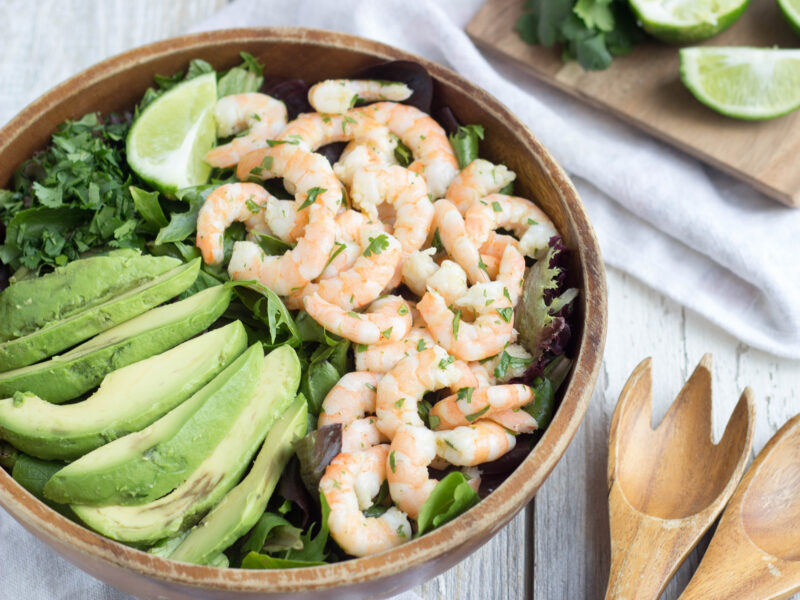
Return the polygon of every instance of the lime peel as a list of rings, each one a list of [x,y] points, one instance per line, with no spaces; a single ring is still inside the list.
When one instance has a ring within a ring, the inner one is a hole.
[[[785,18],[800,35],[800,0],[778,0],[778,4]]]
[[[707,39],[719,33],[731,25],[742,15],[750,0],[629,0],[631,6],[645,31],[660,40],[671,43],[692,43]]]

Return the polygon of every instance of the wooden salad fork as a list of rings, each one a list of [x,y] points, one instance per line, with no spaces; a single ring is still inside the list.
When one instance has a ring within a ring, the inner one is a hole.
[[[754,461],[724,513],[713,538],[695,574],[679,600],[750,600],[756,598],[763,600],[787,598],[800,589],[800,415],[797,415],[779,430]]]
[[[611,423],[608,468],[610,529],[611,533],[611,567],[606,599],[646,600],[657,599],[679,566],[727,503],[741,477],[752,446],[755,411],[751,390],[745,389],[729,421],[723,438],[716,446],[711,439],[711,405],[712,390],[711,355],[705,354],[656,430],[652,428],[652,384],[651,359],[646,359],[636,367],[623,389]]]

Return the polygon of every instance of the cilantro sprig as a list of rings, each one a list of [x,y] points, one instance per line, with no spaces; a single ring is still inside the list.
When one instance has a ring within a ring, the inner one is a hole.
[[[585,70],[600,70],[608,68],[613,56],[628,53],[638,41],[643,38],[643,33],[636,25],[635,19],[626,0],[526,0],[525,11],[515,25],[522,40],[530,44],[551,47],[561,43],[563,61],[577,60]]]

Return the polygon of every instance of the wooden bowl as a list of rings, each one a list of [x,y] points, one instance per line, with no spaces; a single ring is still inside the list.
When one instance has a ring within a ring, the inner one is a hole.
[[[414,60],[424,65],[435,80],[436,103],[449,105],[462,123],[482,123],[487,133],[480,154],[496,163],[502,162],[517,173],[516,188],[520,195],[535,199],[554,221],[570,250],[568,284],[581,290],[574,317],[574,367],[553,421],[534,450],[497,490],[461,517],[423,537],[377,555],[324,566],[290,570],[254,570],[220,569],[166,560],[114,542],[60,516],[20,487],[4,470],[0,469],[0,504],[27,529],[81,569],[115,587],[144,598],[263,598],[324,599],[385,598],[425,581],[450,568],[489,539],[529,502],[569,445],[584,416],[600,365],[606,330],[606,296],[604,271],[598,246],[581,201],[565,173],[528,129],[493,97],[456,74],[436,64],[379,43],[333,32],[294,28],[234,29],[184,36],[152,44],[109,59],[73,77],[28,106],[0,132],[0,188],[7,185],[17,167],[34,152],[46,146],[53,131],[62,121],[93,111],[129,111],[153,82],[153,74],[170,74],[183,69],[192,58],[202,58],[221,69],[240,63],[239,52],[248,51],[266,64],[268,74],[316,80],[346,76],[370,64],[393,59]]]

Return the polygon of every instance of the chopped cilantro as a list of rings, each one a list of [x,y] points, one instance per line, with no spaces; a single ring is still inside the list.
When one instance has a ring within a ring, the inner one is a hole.
[[[461,310],[456,310],[452,322],[453,336],[457,341],[458,335],[461,317]]]
[[[455,361],[455,357],[451,355],[447,355],[449,356],[445,359],[440,360],[439,364],[439,368],[444,370],[445,369]]]
[[[389,241],[386,234],[381,234],[375,237],[369,237],[369,243],[363,254],[364,257],[369,257],[375,254],[380,254],[389,247]]]
[[[417,344],[416,349],[419,352],[423,352],[426,348],[426,343],[424,339],[420,339]]]
[[[308,190],[306,199],[301,205],[298,209],[298,212],[314,204],[314,203],[319,195],[326,192],[328,190],[325,188],[318,187],[314,187]]]
[[[486,405],[484,408],[474,413],[468,414],[470,415],[465,415],[466,420],[471,423],[473,422],[482,416],[487,413],[490,408],[490,405]]]
[[[468,404],[471,403],[472,397],[474,391],[474,387],[462,387],[457,392],[457,400],[465,400]]]
[[[501,316],[506,323],[510,323],[513,316],[513,308],[509,307],[505,307],[507,308],[502,308],[496,309],[498,314]]]

